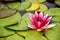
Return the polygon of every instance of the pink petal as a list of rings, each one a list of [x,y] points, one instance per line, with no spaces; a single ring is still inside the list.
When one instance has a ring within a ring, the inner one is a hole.
[[[54,27],[56,24],[51,24],[46,27],[47,29],[50,28]]]
[[[34,26],[36,25],[32,25],[28,24],[28,27],[32,29],[38,29]]]
[[[41,29],[46,29],[51,20],[52,17],[50,17],[46,20],[45,24],[46,23]]]
[[[43,13],[41,11],[39,14],[39,18],[43,18]]]
[[[51,28],[55,26],[57,24],[51,24],[46,26],[40,29],[42,29],[42,30]]]
[[[41,11],[39,14],[39,19],[42,23],[43,17],[43,13]]]
[[[28,15],[30,15],[30,19],[33,24],[34,22],[33,17],[31,13]]]
[[[41,23],[40,22],[39,20],[38,22],[38,28],[39,28]]]
[[[50,23],[50,22],[52,18],[53,17],[49,17],[46,21],[45,27],[46,26]]]
[[[37,28],[37,19],[35,18],[35,14],[33,17],[35,27],[36,26]]]
[[[48,14],[47,14],[43,17],[43,21],[44,21],[48,18]]]
[[[38,14],[35,10],[35,17],[38,18]]]
[[[46,20],[49,21],[53,18],[51,17],[50,17]]]

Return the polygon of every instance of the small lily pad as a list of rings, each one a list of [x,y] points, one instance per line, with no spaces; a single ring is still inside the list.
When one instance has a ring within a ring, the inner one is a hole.
[[[32,11],[36,10],[41,6],[37,3],[32,3],[31,8],[30,6],[27,10],[26,8],[26,11]]]
[[[26,39],[24,40],[47,40],[42,34],[41,32],[37,32],[37,31],[32,30],[28,32],[26,36]]]
[[[60,24],[58,22],[55,27],[52,28],[45,31],[45,35],[48,39],[49,40],[60,40]]]
[[[51,16],[60,16],[60,8],[52,8],[50,9],[46,11],[45,12],[46,15],[47,13]]]
[[[20,22],[21,17],[19,13],[17,11],[17,13],[9,17],[0,19],[0,26],[6,26],[18,23],[19,20]]]
[[[16,13],[16,10],[6,9],[2,10],[0,12],[0,18],[8,17]]]
[[[16,34],[13,35],[8,37],[7,36],[6,40],[24,40],[24,38]]]
[[[14,34],[16,32],[3,28],[5,27],[0,26],[0,37],[8,36]]]
[[[48,10],[48,7],[46,5],[42,4],[40,4],[40,8],[35,11],[41,12],[40,11],[44,12],[44,11]]]
[[[31,3],[29,2],[23,2],[20,4],[21,5],[16,8],[18,10],[24,10],[30,7],[31,5]]]
[[[41,3],[47,1],[45,0],[32,0],[34,1],[30,0],[25,0],[25,1],[33,3]]]
[[[10,2],[12,3],[7,3],[7,6],[12,9],[16,9],[19,5],[20,7],[20,2]]]

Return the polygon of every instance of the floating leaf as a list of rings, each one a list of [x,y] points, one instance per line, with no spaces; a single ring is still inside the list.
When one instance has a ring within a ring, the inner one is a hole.
[[[8,37],[7,36],[6,40],[24,40],[22,37],[16,34],[13,35]]]
[[[29,2],[23,2],[20,4],[21,5],[16,8],[18,10],[24,10],[30,7],[31,3]]]
[[[25,1],[33,3],[41,3],[47,1],[45,0],[32,0],[34,1],[30,0],[25,0]]]
[[[17,13],[9,17],[0,19],[0,26],[5,26],[15,24],[19,22],[17,21],[19,21],[21,17],[19,13],[17,11]]]
[[[31,8],[30,6],[27,10],[26,8],[26,11],[32,11],[36,10],[41,6],[37,3],[32,3]]]
[[[7,36],[14,34],[15,32],[9,30],[4,28],[5,27],[0,26],[0,37]]]
[[[26,30],[30,29],[26,26],[28,26],[27,23],[29,22],[30,24],[29,13],[27,13],[23,15],[21,20],[22,21],[17,24],[9,27],[6,27],[6,28],[14,30]]]
[[[15,25],[11,26],[8,27],[8,25],[6,28],[14,30],[28,30],[28,28],[25,22],[26,21],[21,21],[21,24],[19,23]]]
[[[7,6],[12,9],[16,9],[19,5],[20,7],[20,2],[10,2],[12,3],[7,3]]]
[[[58,16],[59,17],[54,17],[53,16],[52,21],[60,22],[60,17]]]
[[[29,12],[25,13],[22,17],[22,21],[23,19],[27,24],[27,22],[31,23],[29,16]]]
[[[38,32],[36,31],[32,30],[28,32],[26,36],[26,40],[48,40],[40,33],[42,32]]]
[[[6,9],[2,10],[0,12],[0,18],[7,17],[12,15],[16,13],[16,10]]]
[[[60,24],[56,24],[56,26],[52,28],[45,31],[45,35],[48,39],[49,40],[60,40]]]
[[[29,28],[27,26],[26,22],[23,20],[22,19],[20,26],[20,30],[28,30]]]
[[[16,33],[20,35],[21,35],[25,37],[27,35],[28,31],[20,31]]]
[[[45,11],[45,14],[47,14],[47,13],[51,16],[60,16],[60,8],[52,8],[47,11]]]
[[[41,12],[40,11],[44,12],[44,11],[48,10],[48,7],[46,5],[42,4],[40,4],[40,8],[35,11]]]

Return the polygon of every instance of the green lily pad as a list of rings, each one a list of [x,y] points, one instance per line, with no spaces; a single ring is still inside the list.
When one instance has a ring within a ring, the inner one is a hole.
[[[42,4],[40,4],[40,8],[35,11],[41,12],[40,11],[44,12],[44,11],[48,10],[48,7],[46,5]]]
[[[0,18],[7,17],[12,15],[16,13],[16,10],[6,9],[2,10],[0,12]]]
[[[27,35],[28,31],[20,31],[16,33],[20,35],[21,35],[25,37]]]
[[[14,31],[10,31],[10,30],[3,28],[5,27],[0,26],[0,37],[7,36],[11,35],[15,33]]]
[[[26,36],[26,39],[24,40],[48,40],[40,33],[42,32],[38,32],[36,31],[32,30],[28,32]]]
[[[34,1],[30,0],[25,0],[25,1],[33,3],[41,3],[47,1],[45,0],[32,0]]]
[[[27,13],[23,15],[21,20],[22,21],[17,24],[9,27],[6,27],[6,28],[14,30],[28,30],[29,29],[27,24],[28,22],[31,23],[29,17],[29,13]]]
[[[45,12],[46,15],[47,13],[51,16],[60,16],[60,8],[52,8],[50,9],[46,11]]]
[[[52,28],[45,31],[45,35],[48,39],[49,40],[60,40],[60,24],[56,24],[56,26]]]
[[[18,10],[24,10],[30,7],[31,5],[31,3],[29,2],[23,2],[20,4],[21,5],[16,8]]]
[[[20,28],[21,26],[20,30],[28,30],[29,29],[25,21],[23,19],[20,24]]]
[[[5,40],[7,38],[0,38],[0,40]]]
[[[23,40],[25,39],[20,36],[16,34],[13,35],[8,37],[7,36],[6,40]]]
[[[7,3],[7,6],[12,9],[16,9],[19,5],[20,7],[20,2],[14,2],[10,3]]]
[[[19,13],[17,11],[17,13],[9,17],[0,19],[0,26],[6,26],[18,23],[19,20],[20,22],[21,17]]]
[[[52,21],[59,22],[60,22],[60,17],[58,16],[59,17],[54,17],[53,16]]]
[[[30,19],[29,12],[25,13],[22,17],[22,21],[23,20],[27,23],[31,23]]]
[[[22,22],[15,25],[7,27],[9,26],[6,27],[6,28],[14,30],[28,30],[27,23],[26,25],[25,21],[20,21]]]
[[[27,10],[26,8],[26,11],[33,11],[37,10],[40,6],[40,4],[36,3],[32,3],[31,8],[30,6]]]

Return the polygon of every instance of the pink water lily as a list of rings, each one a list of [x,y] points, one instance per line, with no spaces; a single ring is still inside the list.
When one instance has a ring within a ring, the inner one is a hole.
[[[29,16],[30,14],[30,19],[32,24],[28,24],[28,27],[35,30],[39,31],[43,31],[43,30],[53,27],[49,25],[50,22],[52,18],[53,17],[49,17],[48,14],[45,15],[44,16],[42,12],[38,13],[36,11],[34,15],[33,16],[30,12]]]

